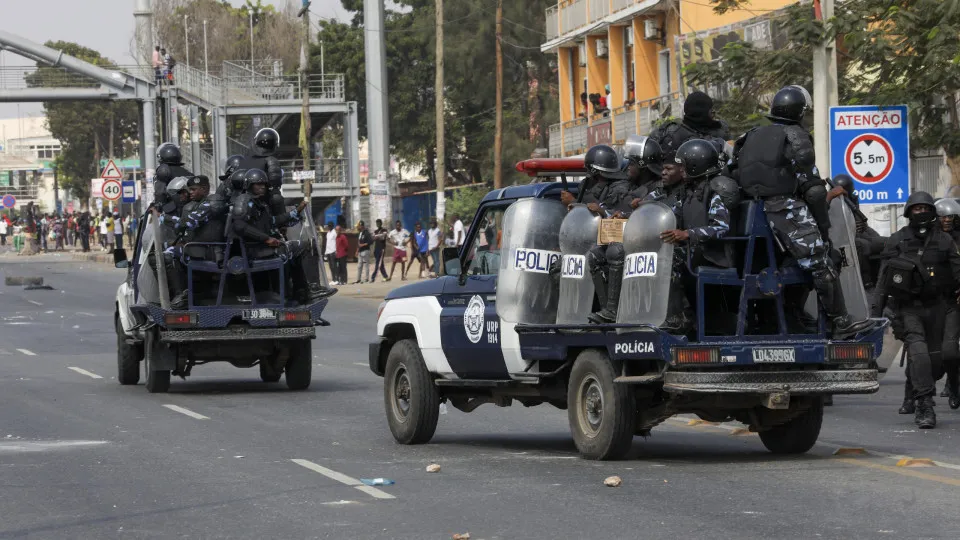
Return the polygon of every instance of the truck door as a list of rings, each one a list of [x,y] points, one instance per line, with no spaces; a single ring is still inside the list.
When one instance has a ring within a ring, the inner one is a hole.
[[[497,276],[500,266],[500,245],[502,217],[510,202],[505,201],[482,207],[468,232],[461,255],[461,262],[467,270],[465,280],[449,279],[443,290],[440,328],[442,349],[453,371],[462,379],[510,379],[502,348],[500,322],[496,309],[496,296]]]

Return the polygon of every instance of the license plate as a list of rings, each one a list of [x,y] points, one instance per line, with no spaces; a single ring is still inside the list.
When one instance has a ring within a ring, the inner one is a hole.
[[[276,312],[272,309],[252,309],[250,310],[244,310],[242,316],[244,320],[251,320],[276,319]]]
[[[752,359],[756,363],[795,363],[795,350],[792,348],[775,349],[771,348],[765,348],[761,349],[752,349]]]

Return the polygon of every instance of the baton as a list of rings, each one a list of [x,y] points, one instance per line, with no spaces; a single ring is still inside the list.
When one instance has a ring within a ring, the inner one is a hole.
[[[843,198],[846,204],[857,219],[861,220],[866,223],[868,220],[866,216],[856,207],[850,199],[848,195],[844,195]],[[833,182],[828,177],[823,180],[832,188],[836,187]]]
[[[568,183],[566,175],[566,173],[561,173],[561,176],[562,190],[567,191],[569,191],[568,187]]]

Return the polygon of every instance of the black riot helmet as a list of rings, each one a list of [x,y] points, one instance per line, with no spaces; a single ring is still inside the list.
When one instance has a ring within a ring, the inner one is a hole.
[[[806,112],[812,105],[812,100],[808,92],[803,87],[796,85],[792,85],[783,88],[776,93],[771,104],[768,118],[773,121],[794,124],[799,124],[802,120]]]
[[[233,173],[237,171],[241,168],[241,164],[245,158],[241,155],[232,155],[226,159],[224,169],[224,176],[220,179],[225,179],[230,177]]]
[[[624,158],[637,164],[642,168],[647,168],[652,172],[658,175],[661,173],[661,167],[663,160],[663,152],[661,147],[655,140],[645,136],[631,135],[626,140],[624,146]]]
[[[244,172],[244,189],[248,191],[254,184],[269,184],[269,179],[267,176],[266,172],[261,169],[252,169]]]
[[[619,157],[616,151],[608,145],[596,145],[589,149],[584,158],[584,163],[588,173],[605,177],[611,179],[616,179],[623,178],[622,165]]]
[[[935,215],[935,200],[929,193],[922,191],[916,191],[909,196],[905,204],[903,216],[909,218],[910,214],[911,208],[918,205],[926,205],[930,207],[930,211]]]
[[[849,175],[845,174],[837,174],[833,179],[833,184],[838,187],[842,187],[847,193],[851,195],[855,195],[855,187],[853,179]]]
[[[709,141],[702,139],[691,139],[682,144],[678,149],[676,155],[676,162],[682,165],[685,170],[685,177],[693,179],[700,178],[707,175],[719,173],[719,153],[715,145]]]
[[[274,153],[279,146],[280,142],[279,135],[276,130],[269,128],[263,128],[257,132],[254,138],[254,146],[268,155]]]
[[[238,170],[229,175],[229,183],[232,191],[239,193],[244,189],[245,179],[245,175],[246,171],[242,170]]]
[[[183,165],[181,151],[175,144],[167,142],[162,144],[157,151],[157,158],[159,163],[164,164],[178,166]]]

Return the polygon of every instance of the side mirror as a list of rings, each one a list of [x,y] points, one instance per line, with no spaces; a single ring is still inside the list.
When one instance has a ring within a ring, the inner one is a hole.
[[[129,268],[129,263],[126,252],[124,248],[116,248],[113,253],[114,262],[115,268]]]
[[[459,257],[459,249],[456,247],[444,247],[442,250],[442,256],[444,271],[444,275],[455,276],[461,274],[461,267]]]

